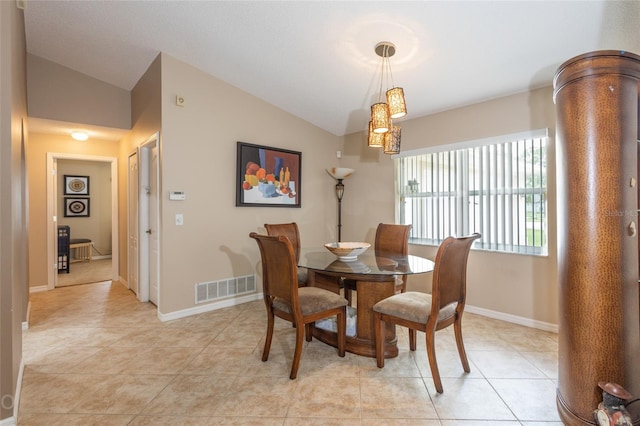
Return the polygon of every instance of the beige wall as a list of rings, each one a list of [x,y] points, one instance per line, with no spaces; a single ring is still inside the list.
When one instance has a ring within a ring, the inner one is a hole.
[[[26,215],[28,208],[26,199],[27,185],[25,170],[25,152],[24,147],[27,142],[27,106],[25,54],[26,48],[23,12],[16,8],[16,2],[0,2],[0,396],[2,400],[0,407],[0,424],[15,424],[14,413],[17,383],[22,357],[22,323],[26,318],[28,296],[27,287],[27,237],[28,223]]]
[[[319,245],[334,238],[334,180],[323,170],[336,164],[334,156],[338,138],[261,100],[233,87],[163,53],[162,57],[161,208],[161,276],[160,311],[164,313],[194,307],[194,287],[196,283],[258,273],[259,252],[256,243],[247,236],[251,231],[263,231],[263,223],[296,221],[300,228],[303,245]],[[294,150],[302,152],[302,208],[235,207],[236,141],[246,142]],[[168,191],[185,191],[186,201],[168,201]],[[184,226],[175,226],[175,213],[184,214]],[[185,98],[185,107],[175,106],[176,94]]]
[[[29,93],[28,91],[29,116],[46,119],[125,129],[131,129],[131,111],[130,92],[32,54],[27,54],[27,60]]]
[[[69,135],[56,135],[31,133],[27,150],[28,160],[27,168],[29,181],[29,221],[30,225],[29,234],[29,287],[47,286],[47,248],[46,243],[47,227],[46,202],[47,198],[46,185],[47,153],[64,154],[71,154],[117,158],[119,154],[119,144],[116,142],[92,139],[84,142],[73,140]],[[63,197],[63,192],[59,192],[59,202]],[[59,215],[61,223],[65,219],[63,215]]]
[[[120,277],[126,282],[128,275],[128,212],[128,160],[130,155],[135,152],[137,147],[155,133],[161,130],[161,55],[158,55],[137,83],[131,93],[132,104],[131,108],[132,114],[132,130],[120,141],[119,160],[119,215],[119,240],[120,248],[119,253]]]
[[[66,225],[70,227],[71,239],[83,238],[91,240],[97,252],[106,255],[111,255],[112,238],[111,229],[112,225],[111,192],[111,162],[106,162],[79,160],[60,159],[57,163],[57,182],[58,188],[57,209],[58,225]],[[78,198],[89,198],[89,217],[65,217],[65,204],[64,183],[64,175],[79,176],[89,176],[89,196],[78,196]]]
[[[468,305],[530,320],[540,326],[558,323],[555,178],[555,109],[552,98],[552,87],[547,87],[519,94],[423,117],[405,120],[399,123],[402,128],[402,151],[520,132],[534,129],[549,128],[549,143],[547,152],[548,180],[549,255],[545,257],[473,251],[470,257],[468,272]],[[394,179],[393,160],[379,150],[367,146],[364,134],[358,133],[345,137],[343,166],[355,168],[356,173],[345,181],[343,232],[344,240],[363,239],[372,243],[376,225],[380,222],[393,222],[395,218],[393,183]],[[408,288],[426,290],[430,288],[430,275],[410,277]],[[409,253],[434,258],[437,247],[411,245]]]

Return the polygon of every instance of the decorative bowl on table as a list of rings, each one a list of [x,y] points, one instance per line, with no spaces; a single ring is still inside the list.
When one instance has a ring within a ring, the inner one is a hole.
[[[334,242],[332,243],[326,243],[325,248],[338,257],[339,260],[344,261],[352,261],[357,259],[357,256],[363,253],[370,247],[370,243],[360,242]]]

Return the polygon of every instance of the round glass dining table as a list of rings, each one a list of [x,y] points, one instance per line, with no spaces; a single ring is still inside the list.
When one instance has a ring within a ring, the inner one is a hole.
[[[433,271],[435,262],[418,256],[368,251],[358,256],[355,260],[347,261],[340,260],[326,249],[322,248],[300,248],[298,266],[308,269],[307,285],[324,288],[339,294],[341,290],[341,282],[345,279],[355,280],[356,284],[356,304],[355,335],[347,335],[346,350],[359,355],[375,357],[374,314],[372,308],[377,302],[394,294],[396,280],[400,275],[421,274]],[[385,342],[385,358],[397,357],[398,351],[394,325],[386,323]],[[316,326],[312,334],[316,338],[337,348],[337,333]]]

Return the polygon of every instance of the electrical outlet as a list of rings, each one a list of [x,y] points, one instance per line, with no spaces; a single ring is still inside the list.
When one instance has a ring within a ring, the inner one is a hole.
[[[181,213],[179,213],[175,215],[175,223],[177,226],[181,226],[184,225],[184,221],[183,214]]]
[[[176,105],[181,107],[185,106],[186,101],[185,100],[183,96],[177,95],[176,98]]]

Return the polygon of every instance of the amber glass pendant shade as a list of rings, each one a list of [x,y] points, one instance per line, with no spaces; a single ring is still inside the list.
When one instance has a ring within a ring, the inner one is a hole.
[[[391,125],[389,115],[389,109],[387,103],[376,103],[371,106],[371,116],[372,128],[374,133],[386,133],[389,129]]]
[[[390,118],[394,119],[403,117],[407,114],[406,105],[403,90],[401,87],[395,87],[386,91],[386,96],[388,107],[389,105]]]
[[[371,147],[383,147],[384,143],[384,137],[385,133],[377,133],[373,132],[372,122],[370,120],[369,124],[368,141],[368,146]]]
[[[383,150],[385,154],[397,154],[400,152],[401,136],[401,128],[392,124],[392,129],[384,135],[384,145]]]

